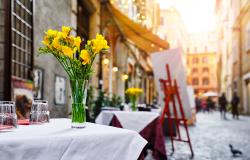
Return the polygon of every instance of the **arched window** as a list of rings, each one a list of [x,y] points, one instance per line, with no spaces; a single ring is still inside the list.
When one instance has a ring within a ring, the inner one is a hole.
[[[209,85],[209,79],[207,78],[203,78],[202,83],[204,85]]]
[[[208,74],[209,72],[209,68],[208,67],[204,67],[202,70],[203,75],[204,74]]]
[[[194,64],[198,64],[199,62],[199,58],[198,57],[194,57],[192,60],[193,65]]]
[[[197,68],[193,68],[192,70],[192,74],[197,74],[198,73],[198,69]]]
[[[199,81],[198,78],[193,78],[192,81],[192,85],[199,85]]]
[[[208,63],[208,57],[202,57],[202,63]]]

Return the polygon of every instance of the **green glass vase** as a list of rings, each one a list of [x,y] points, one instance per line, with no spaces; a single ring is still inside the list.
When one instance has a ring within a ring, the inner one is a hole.
[[[131,101],[131,104],[132,102],[131,107],[132,111],[136,111],[137,110],[136,107],[136,100],[137,100],[136,96],[132,96],[130,97]]]
[[[70,79],[70,83],[72,96],[72,118],[71,116],[72,122],[71,127],[74,128],[84,128],[86,124],[86,112],[85,108],[86,104],[86,98],[87,94],[88,80],[80,79]]]

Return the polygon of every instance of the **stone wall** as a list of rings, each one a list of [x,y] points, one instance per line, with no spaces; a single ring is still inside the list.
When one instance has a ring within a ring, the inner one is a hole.
[[[71,26],[76,30],[77,20],[76,14],[77,12],[77,0],[59,0],[55,1],[47,0],[36,0],[34,7],[34,68],[40,68],[44,70],[44,86],[43,99],[48,99],[51,112],[51,117],[67,117],[71,110],[71,105],[70,96],[71,94],[69,81],[67,76],[64,70],[53,56],[47,55],[37,56],[38,50],[41,46],[41,42],[43,38],[44,32],[45,31],[50,28],[53,29],[60,29],[62,25]],[[66,78],[66,101],[65,105],[56,105],[55,102],[55,83],[54,85],[56,75],[62,76]],[[90,21],[90,27],[91,29],[89,34],[92,39],[98,31],[99,33],[99,1],[95,0],[90,0],[96,10],[91,14]],[[92,83],[97,84],[96,78],[92,78]]]
[[[40,0],[35,2],[34,7],[34,68],[40,68],[44,69],[44,78],[43,95],[43,99],[49,100],[49,105],[51,112],[51,117],[66,117],[68,112],[68,107],[70,103],[69,100],[70,93],[69,82],[66,73],[54,57],[50,55],[37,56],[39,47],[43,44],[41,42],[44,35],[44,31],[48,30],[49,28],[54,29],[60,29],[62,25],[71,26],[71,1],[67,0],[60,0],[56,1],[46,0]],[[55,105],[55,79],[56,75],[65,77],[67,79],[66,88],[66,101],[65,105]]]

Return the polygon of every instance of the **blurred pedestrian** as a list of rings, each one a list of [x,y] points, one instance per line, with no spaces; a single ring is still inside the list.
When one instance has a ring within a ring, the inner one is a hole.
[[[232,110],[233,119],[237,118],[238,120],[239,118],[238,107],[239,101],[240,103],[240,98],[238,96],[236,92],[235,91],[231,102]]]
[[[196,110],[197,114],[201,109],[202,108],[201,105],[201,101],[198,96],[197,98],[196,96],[195,100]]]
[[[214,103],[211,98],[212,97],[208,97],[207,100],[206,104],[207,106],[207,110],[209,114],[210,110],[211,112],[214,107]]]
[[[204,114],[207,110],[207,104],[205,99],[202,99],[201,104],[203,112]]]
[[[224,94],[223,92],[221,97],[219,97],[219,102],[221,117],[225,119],[226,119],[226,113],[227,109],[226,109],[228,102],[226,98],[225,93]]]

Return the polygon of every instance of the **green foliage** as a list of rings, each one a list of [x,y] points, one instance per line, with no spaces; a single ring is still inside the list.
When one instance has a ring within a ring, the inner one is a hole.
[[[94,97],[94,88],[91,86],[90,86],[87,92],[87,97],[86,104],[88,107],[90,119],[91,122],[93,118],[94,120],[94,108],[95,104]]]
[[[120,106],[122,102],[122,101],[121,97],[114,94],[112,98],[110,106],[115,107],[120,107]]]
[[[95,119],[101,111],[102,107],[106,107],[104,106],[110,107],[114,107],[119,108],[122,102],[122,98],[121,97],[114,94],[110,100],[109,96],[105,95],[105,93],[104,92],[100,90],[99,93],[98,97],[97,98],[94,102],[94,105],[95,103],[93,110]]]
[[[104,92],[101,90],[99,90],[98,96],[96,100],[94,102],[95,106],[94,104],[94,111],[93,109],[94,113],[94,118],[96,118],[100,112],[102,107],[104,106],[104,102],[105,98]]]

